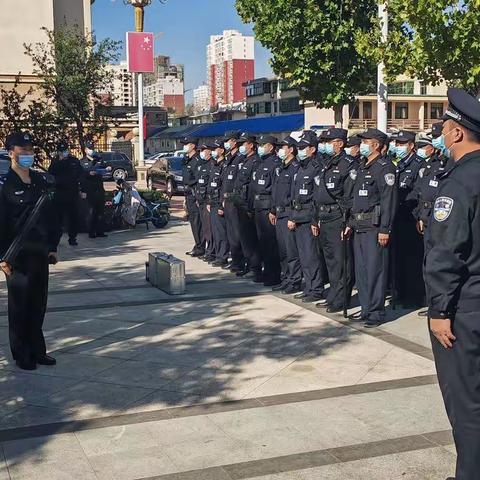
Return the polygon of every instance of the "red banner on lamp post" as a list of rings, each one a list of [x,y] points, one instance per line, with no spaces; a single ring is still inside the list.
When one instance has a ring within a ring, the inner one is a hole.
[[[154,73],[154,33],[138,32],[127,32],[127,55],[128,71],[136,73]]]

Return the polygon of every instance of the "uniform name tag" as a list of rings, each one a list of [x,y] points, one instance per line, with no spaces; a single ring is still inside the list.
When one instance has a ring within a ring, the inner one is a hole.
[[[299,192],[300,195],[308,195],[308,190],[304,189],[300,189]]]
[[[368,190],[359,190],[359,196],[367,197],[368,195]]]
[[[211,182],[210,186],[213,187],[217,187],[217,183],[215,182]]]
[[[203,184],[205,183],[204,179],[199,179],[198,183]]]
[[[231,173],[230,176],[229,174],[227,178],[230,180],[234,179],[233,178],[233,176]]]
[[[434,180],[430,180],[429,185],[430,186],[434,187],[438,187],[438,181]]]
[[[327,189],[331,189],[335,188],[335,183],[327,183],[327,185],[326,183]]]
[[[260,179],[259,181],[258,179],[258,184],[261,185],[265,185],[265,180]]]

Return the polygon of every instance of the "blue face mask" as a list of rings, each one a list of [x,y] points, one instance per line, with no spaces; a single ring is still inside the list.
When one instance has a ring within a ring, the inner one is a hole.
[[[325,143],[327,144],[324,144],[324,153],[330,156],[333,156],[334,154],[334,149],[333,144],[329,143]]]
[[[450,158],[451,152],[450,154],[450,150],[446,147],[445,142],[445,135],[441,135],[441,136],[432,139],[432,145],[435,149],[439,150],[442,155],[448,158]]]
[[[231,150],[231,146],[230,142],[224,142],[224,146],[226,151],[230,151]]]
[[[352,156],[352,147],[345,147],[344,150],[346,155],[351,156]]]
[[[299,150],[297,156],[297,157],[299,161],[304,161],[307,157],[307,152],[306,147],[305,149]]]
[[[421,149],[418,149],[416,153],[417,153],[418,157],[423,158],[421,159],[426,159],[430,156],[428,156],[426,150],[423,148],[419,148]]]
[[[280,160],[284,161],[287,157],[287,153],[286,150],[282,149],[280,149],[277,154],[280,159]]]
[[[401,159],[405,158],[408,154],[407,147],[406,145],[399,145],[397,146],[396,147],[396,153],[397,157]]]
[[[396,154],[396,146],[395,142],[390,142],[389,146],[388,151],[390,154]]]
[[[360,148],[360,152],[361,156],[366,157],[370,156],[371,154],[371,148],[368,144],[362,143],[361,142]]]
[[[264,146],[259,146],[257,150],[257,152],[260,157],[264,157],[266,154],[267,156],[267,154],[266,150]]]
[[[18,161],[17,159],[18,165],[22,168],[26,169],[31,168],[34,162],[34,155],[18,155]]]
[[[239,153],[242,155],[246,155],[246,147],[243,145],[242,144],[239,148]]]
[[[326,152],[326,144],[324,143],[319,143],[318,146],[318,153],[323,154],[327,153]]]
[[[190,149],[189,144],[185,144],[183,147],[183,152],[187,154],[189,153]]]
[[[219,158],[217,157],[219,156],[217,151],[215,150],[213,150],[212,153],[212,157],[215,159]]]
[[[205,151],[201,151],[200,153],[200,157],[202,160],[206,160],[207,157]]]

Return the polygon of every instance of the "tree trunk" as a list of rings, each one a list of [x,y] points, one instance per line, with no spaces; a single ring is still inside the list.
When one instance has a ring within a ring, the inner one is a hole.
[[[342,128],[343,124],[343,106],[342,104],[338,104],[333,107],[334,109],[334,115],[335,127],[340,128]]]

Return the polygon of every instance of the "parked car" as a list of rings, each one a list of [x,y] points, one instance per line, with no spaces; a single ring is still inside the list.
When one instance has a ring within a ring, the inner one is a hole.
[[[182,171],[182,165],[183,157],[172,157],[160,158],[147,170],[147,184],[150,189],[155,190],[161,190],[166,192],[169,197],[179,193],[183,194],[184,190]]]
[[[129,177],[133,177],[135,172],[131,159],[125,154],[121,152],[96,152],[106,164],[106,166],[111,167],[111,171],[106,172],[103,176],[104,180],[117,180],[121,179],[125,180]],[[88,160],[82,160],[84,168],[88,168]]]

